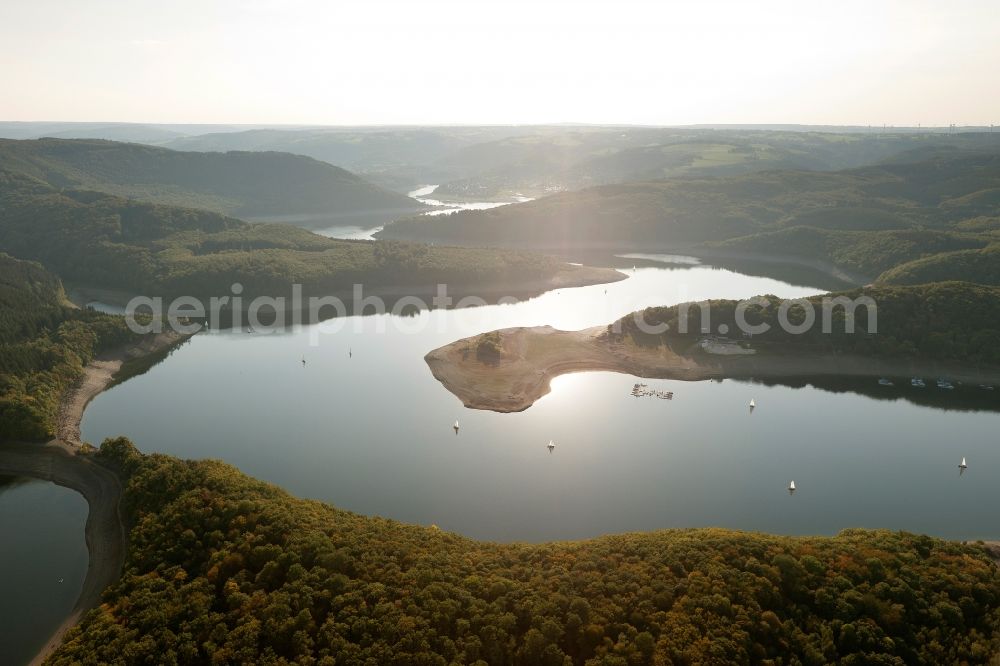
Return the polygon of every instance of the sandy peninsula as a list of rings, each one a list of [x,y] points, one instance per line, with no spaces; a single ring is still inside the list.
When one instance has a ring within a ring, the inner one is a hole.
[[[654,349],[633,348],[629,345],[607,341],[605,326],[575,331],[561,331],[548,326],[503,329],[498,332],[503,350],[499,358],[481,358],[476,349],[480,336],[460,340],[430,352],[424,357],[434,376],[469,408],[506,412],[523,411],[549,392],[552,378],[566,373],[588,371],[613,371],[648,377],[657,376],[687,379],[702,379],[718,375],[711,366],[692,358],[680,355],[665,347]]]
[[[119,512],[122,487],[116,475],[81,450],[80,443],[80,424],[84,409],[93,398],[112,384],[116,375],[127,361],[167,350],[186,338],[172,331],[144,338],[135,344],[118,348],[96,358],[85,368],[83,377],[79,384],[65,395],[61,405],[57,437],[47,443],[0,442],[0,474],[30,477],[50,481],[79,492],[88,503],[88,514],[85,531],[89,559],[87,571],[81,591],[71,613],[49,638],[31,663],[40,664],[59,646],[66,631],[78,623],[85,612],[100,603],[102,592],[120,577],[125,558],[127,533]]]
[[[425,360],[434,376],[468,408],[505,412],[523,411],[549,392],[553,377],[573,372],[610,371],[646,378],[697,380],[717,378],[746,378],[773,379],[812,376],[872,377],[891,376],[946,376],[969,384],[1000,383],[1000,370],[920,360],[886,359],[840,354],[759,351],[753,354],[710,354],[697,343],[680,350],[666,346],[640,346],[626,338],[608,336],[606,326],[574,331],[562,331],[546,326],[503,329],[489,334],[499,336],[500,355],[484,357],[477,350],[481,336],[462,339],[427,353]]]

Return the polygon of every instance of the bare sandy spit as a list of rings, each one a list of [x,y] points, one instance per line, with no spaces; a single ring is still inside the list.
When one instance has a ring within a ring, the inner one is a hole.
[[[125,557],[127,532],[122,522],[119,507],[122,491],[119,480],[113,472],[97,463],[80,449],[80,422],[85,408],[94,397],[109,386],[125,361],[166,350],[182,341],[184,336],[171,332],[147,337],[136,344],[120,348],[93,360],[85,369],[82,381],[64,396],[60,412],[57,438],[46,443],[0,442],[0,474],[22,476],[50,481],[78,492],[86,499],[89,509],[85,530],[85,537],[89,555],[88,568],[81,592],[70,614],[51,636],[31,663],[40,664],[60,645],[66,631],[78,623],[85,612],[99,604],[102,592],[120,577]]]
[[[788,353],[759,353],[752,355],[722,356],[705,353],[696,346],[678,351],[664,345],[657,347],[639,346],[628,340],[609,339],[604,326],[575,331],[562,331],[543,325],[499,330],[503,352],[499,360],[480,359],[475,350],[480,336],[462,339],[427,353],[425,360],[434,376],[467,407],[500,412],[523,411],[549,392],[551,380],[562,374],[591,371],[612,371],[645,378],[696,380],[719,378],[789,378],[807,376],[879,377],[884,376],[947,376],[969,384],[1000,383],[1000,370],[916,360],[875,358],[840,354]]]

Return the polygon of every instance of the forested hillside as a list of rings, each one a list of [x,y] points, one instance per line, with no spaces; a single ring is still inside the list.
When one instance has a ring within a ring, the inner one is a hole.
[[[0,252],[0,344],[6,344],[25,338],[32,337],[61,319],[66,301],[62,286],[58,279],[37,263],[17,260]]]
[[[577,269],[542,256],[523,252],[422,246],[383,242],[333,240],[287,225],[247,223],[212,212],[135,201],[96,192],[56,189],[30,177],[0,170],[0,250],[20,258],[39,261],[63,279],[150,295],[225,295],[234,281],[243,284],[247,294],[285,295],[296,281],[311,293],[348,289],[357,282],[369,287],[397,286],[402,293],[409,287],[444,282],[455,289],[492,282],[500,290],[509,281],[523,282]]]
[[[347,513],[317,502],[300,500],[217,461],[184,461],[161,455],[140,455],[126,439],[106,441],[97,456],[127,478],[124,510],[131,528],[125,574],[52,657],[51,664],[115,662],[175,664],[222,663],[619,665],[722,663],[883,664],[986,663],[1000,648],[1000,572],[983,548],[902,533],[849,530],[834,538],[792,538],[706,529],[616,535],[585,541],[533,545],[480,543],[435,529]]]
[[[225,153],[183,152],[136,144],[97,140],[38,139],[26,141],[0,140],[0,169],[17,172],[40,180],[56,188],[94,190],[122,197],[156,203],[199,208],[230,215],[254,216],[336,215],[384,211],[409,212],[420,210],[424,206],[406,196],[378,187],[339,167],[302,156],[275,152],[231,152]]]
[[[987,246],[991,239],[976,234],[928,229],[910,229],[871,231],[848,231],[797,226],[775,231],[768,231],[702,246],[698,249],[704,256],[721,255],[793,258],[828,262],[871,279],[901,264],[944,253],[967,250],[975,252]],[[974,275],[967,275],[960,271],[942,271],[935,280],[922,280],[922,282],[941,280],[966,280],[979,282]]]
[[[769,170],[792,170],[829,171],[862,167],[898,157],[906,152],[990,146],[1000,147],[1000,138],[984,134],[939,135],[923,133],[909,134],[766,130],[727,128],[570,127],[545,129],[463,147],[433,164],[444,174],[455,174],[437,189],[436,195],[481,199],[518,191],[538,197],[555,191],[576,190],[591,186],[684,177],[728,176]]]
[[[798,171],[766,171],[721,178],[684,178],[603,186],[549,196],[531,202],[482,211],[464,211],[451,216],[407,218],[389,225],[380,235],[385,238],[528,247],[628,247],[685,249],[692,252],[776,255],[807,260],[823,260],[874,277],[898,264],[946,251],[981,249],[996,238],[1000,184],[1000,153],[934,149],[917,151],[880,165],[836,172]],[[952,271],[946,279],[963,279]]]
[[[891,284],[922,284],[930,282],[961,279],[982,284],[1000,286],[1000,244],[994,243],[984,248],[962,250],[923,257],[897,266],[883,273],[879,278],[879,282]]]
[[[55,433],[59,401],[66,389],[79,379],[84,366],[101,350],[134,338],[121,318],[73,308],[66,303],[60,281],[37,264],[21,261],[0,253],[0,439],[34,440],[51,438]]]
[[[808,298],[815,324],[806,332],[798,334],[785,331],[778,318],[781,299],[766,295],[767,304],[750,304],[744,312],[748,325],[767,324],[771,330],[753,335],[752,343],[755,348],[786,354],[804,351],[828,353],[843,352],[884,356],[905,356],[1000,365],[1000,288],[957,282],[941,282],[914,286],[880,285]],[[620,319],[622,333],[641,344],[670,344],[686,349],[701,336],[702,313],[697,305],[687,308],[687,326],[681,326],[684,308],[674,305],[647,309]],[[866,295],[876,306],[875,322],[869,321],[869,311],[862,305],[848,314],[842,306],[831,309],[831,332],[823,332],[823,298],[845,296],[851,300]],[[737,300],[711,300],[708,318],[713,331],[724,325],[737,336],[741,329],[736,319]],[[653,336],[640,330],[637,315],[649,325],[666,324],[669,328],[661,335]],[[794,326],[807,320],[802,303],[789,308],[788,319]],[[853,320],[854,332],[848,334],[845,320],[848,316]],[[868,335],[875,328],[878,334]]]

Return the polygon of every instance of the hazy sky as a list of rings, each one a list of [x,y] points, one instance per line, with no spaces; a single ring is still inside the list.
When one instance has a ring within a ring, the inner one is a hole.
[[[1,0],[0,5],[0,120],[52,120],[324,124],[605,122],[657,124],[718,123],[770,123],[935,125],[1000,123],[1000,4],[994,0],[817,1],[551,1],[237,0]]]

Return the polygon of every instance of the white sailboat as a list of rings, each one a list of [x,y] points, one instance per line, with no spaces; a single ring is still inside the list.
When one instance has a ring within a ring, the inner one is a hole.
[[[967,458],[963,457],[959,466],[960,469],[963,470],[967,469],[967,464],[966,459]]]
[[[788,490],[790,495],[792,494],[796,491],[796,487],[793,479],[790,483]]]
[[[756,405],[755,399],[751,399],[749,403],[749,408],[751,412],[755,409]]]
[[[547,448],[550,453],[554,450],[555,446],[554,440],[550,440],[550,441],[547,446]]]
[[[453,426],[453,428],[457,436],[459,429],[460,428],[458,420],[456,420]]]

